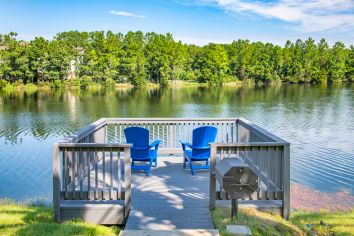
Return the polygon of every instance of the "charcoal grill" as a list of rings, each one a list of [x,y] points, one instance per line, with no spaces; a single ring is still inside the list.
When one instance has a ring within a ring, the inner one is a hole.
[[[254,192],[258,190],[259,186],[259,182],[258,177],[241,158],[224,158],[216,165],[215,170],[215,176],[222,189],[230,196],[232,203],[231,217],[237,216],[238,210],[238,199],[244,199],[250,197]]]

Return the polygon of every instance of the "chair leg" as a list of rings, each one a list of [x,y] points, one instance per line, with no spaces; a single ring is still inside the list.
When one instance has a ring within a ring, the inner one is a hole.
[[[184,158],[183,164],[183,168],[186,168],[186,164],[187,160],[184,156],[183,158]]]
[[[209,161],[210,160],[206,159],[206,166],[209,166]]]
[[[156,169],[157,165],[157,158],[156,156],[154,163],[155,162],[154,168],[155,167]]]
[[[193,166],[192,161],[189,160],[189,165],[191,170],[191,174],[194,176],[194,170]]]
[[[149,166],[148,164],[147,168],[146,172],[145,172],[148,177],[150,174],[151,169],[153,161],[151,159],[149,162]]]

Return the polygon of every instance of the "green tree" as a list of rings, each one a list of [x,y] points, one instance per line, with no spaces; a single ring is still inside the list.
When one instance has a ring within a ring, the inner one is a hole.
[[[140,31],[134,33],[130,31],[124,36],[123,43],[123,53],[121,61],[121,67],[122,75],[124,76],[123,81],[125,78],[133,84],[139,86],[143,86],[147,81],[147,75],[146,71],[147,61],[144,55],[145,42],[145,38],[142,32]]]
[[[331,52],[329,64],[329,77],[330,81],[335,82],[346,79],[345,78],[346,68],[345,64],[347,53],[346,49],[344,44],[340,42],[336,42],[334,46],[332,47]]]
[[[212,84],[216,84],[224,82],[228,77],[228,68],[229,62],[227,53],[224,47],[220,45],[214,44],[210,44],[202,48],[202,52],[197,55],[196,62],[196,67],[199,72],[198,75],[198,81],[203,82],[211,83]]]

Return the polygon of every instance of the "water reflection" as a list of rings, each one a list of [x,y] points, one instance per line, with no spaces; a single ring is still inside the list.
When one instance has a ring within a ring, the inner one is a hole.
[[[51,145],[56,140],[75,131],[81,127],[102,117],[244,117],[264,127],[292,143],[291,178],[293,183],[299,183],[325,191],[338,191],[344,189],[354,192],[354,116],[352,115],[354,106],[354,85],[291,85],[285,86],[278,85],[269,87],[213,87],[158,89],[136,89],[91,91],[87,90],[73,90],[39,91],[28,93],[21,91],[0,91],[0,180],[0,197],[23,199],[36,197],[51,198]],[[13,190],[10,186],[17,186]]]

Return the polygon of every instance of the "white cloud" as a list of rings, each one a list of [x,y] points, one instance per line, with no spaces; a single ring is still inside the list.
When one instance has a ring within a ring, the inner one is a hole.
[[[138,15],[133,13],[123,11],[119,11],[111,10],[110,13],[114,15],[129,17],[144,19],[146,17],[142,15]]]
[[[230,12],[245,12],[257,14],[267,18],[277,19],[294,24],[294,29],[304,32],[316,32],[336,29],[337,30],[346,30],[354,27],[354,0],[281,0],[272,2],[266,1],[233,0],[198,0],[199,3],[216,5]]]

